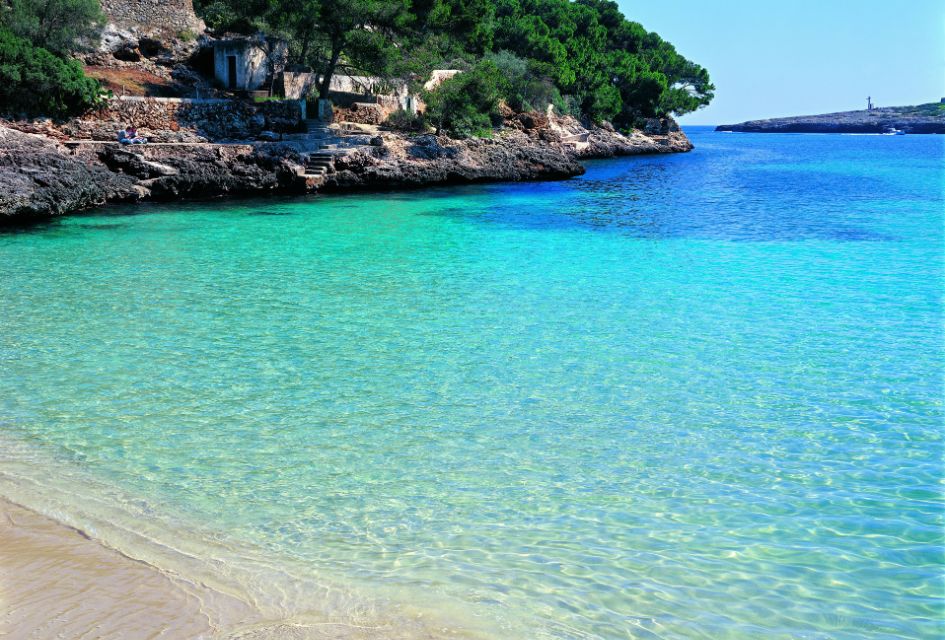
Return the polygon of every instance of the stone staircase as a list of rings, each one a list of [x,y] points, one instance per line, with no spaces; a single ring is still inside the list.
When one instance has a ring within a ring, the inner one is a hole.
[[[579,153],[585,150],[590,146],[589,141],[589,132],[584,133],[569,135],[562,137],[561,141],[563,144],[571,146],[575,152]]]
[[[302,175],[311,187],[317,187],[323,180],[325,175],[333,168],[335,160],[338,156],[346,154],[358,146],[346,140],[324,122],[314,119],[305,120],[306,132],[292,135],[286,141],[295,146],[302,155],[304,160],[304,167]]]
[[[334,165],[336,153],[329,150],[320,150],[306,156],[303,175],[307,178],[322,178]]]

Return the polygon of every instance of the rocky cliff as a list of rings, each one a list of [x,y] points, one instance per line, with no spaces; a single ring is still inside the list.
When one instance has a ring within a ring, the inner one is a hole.
[[[124,147],[111,143],[90,143],[70,148],[43,136],[24,133],[0,126],[0,224],[27,221],[66,214],[111,202],[131,202],[147,199],[163,200],[257,194],[280,191],[305,190],[297,175],[298,153],[277,145],[245,145],[179,144]]]
[[[61,145],[41,136],[26,134],[0,126],[0,222],[27,220],[64,214],[132,196],[134,181],[133,177],[113,172],[98,162],[85,162],[69,155]]]
[[[759,133],[883,133],[892,128],[911,134],[945,134],[945,104],[931,103],[917,106],[880,108],[865,110],[751,121],[735,124],[717,126],[716,131],[752,132]]]
[[[208,198],[232,195],[402,188],[491,181],[551,180],[569,178],[583,173],[582,158],[688,151],[692,146],[681,131],[668,129],[625,136],[608,127],[585,128],[571,118],[556,119],[550,123],[535,117],[496,133],[493,138],[458,140],[430,134],[415,135],[391,132],[365,138],[362,145],[337,158],[325,174],[316,180],[303,174],[304,158],[292,145],[276,143],[178,143],[125,146],[103,141],[61,142],[52,137],[19,131],[0,124],[0,224],[60,215],[111,202]]]
[[[564,149],[548,145],[534,144],[520,133],[509,132],[490,139],[471,139],[458,141],[432,135],[406,136],[388,133],[374,139],[374,146],[367,146],[337,160],[333,171],[327,174],[322,189],[328,191],[346,190],[354,188],[375,189],[495,181],[515,181],[563,179],[582,174],[585,169]]]

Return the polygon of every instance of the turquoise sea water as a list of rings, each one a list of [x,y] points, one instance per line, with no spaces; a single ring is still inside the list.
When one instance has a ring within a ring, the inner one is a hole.
[[[136,534],[177,549],[228,579],[274,619],[432,619],[442,632],[501,638],[938,638],[945,632],[943,529],[943,139],[938,136],[829,136],[722,134],[693,130],[693,154],[592,162],[585,176],[567,182],[476,186],[366,195],[112,208],[0,235],[0,490],[119,546]]]

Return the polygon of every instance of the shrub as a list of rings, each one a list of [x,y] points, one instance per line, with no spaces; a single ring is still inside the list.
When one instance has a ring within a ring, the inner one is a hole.
[[[99,103],[101,99],[101,88],[97,81],[86,76],[78,61],[60,59],[45,49],[33,47],[27,40],[15,36],[8,31],[0,29],[0,110],[10,115],[63,117],[83,112]]]
[[[504,97],[509,107],[518,112],[531,111],[537,111],[544,112],[550,104],[559,104],[563,98],[551,79],[543,75],[526,60],[504,50],[499,52],[488,54],[485,58],[495,64],[503,81]]]
[[[384,125],[393,130],[411,132],[420,132],[426,130],[426,124],[422,115],[413,113],[400,109],[391,113],[384,122]]]
[[[29,41],[33,46],[45,49],[58,55],[63,55],[89,47],[97,39],[105,20],[99,0],[7,0],[0,3],[0,28],[5,28],[15,35]]]
[[[491,136],[493,125],[502,121],[498,111],[499,100],[504,97],[506,90],[505,82],[496,65],[491,60],[483,60],[470,71],[458,74],[442,83],[434,90],[425,94],[424,99],[427,105],[427,118],[438,132],[444,132],[455,138]]]

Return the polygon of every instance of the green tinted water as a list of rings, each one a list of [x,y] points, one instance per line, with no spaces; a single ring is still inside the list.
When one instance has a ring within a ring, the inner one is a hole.
[[[942,143],[937,137],[753,136],[695,132],[696,152],[682,156],[595,163],[582,179],[552,184],[479,186],[382,195],[114,208],[0,236],[0,427],[8,449],[0,493],[45,496],[35,507],[77,524],[110,520],[159,538],[194,534],[187,551],[199,557],[205,539],[231,550],[214,570],[254,584],[271,615],[346,618],[381,600],[388,611],[440,617],[439,626],[506,638],[936,638],[943,632],[942,367]]]

